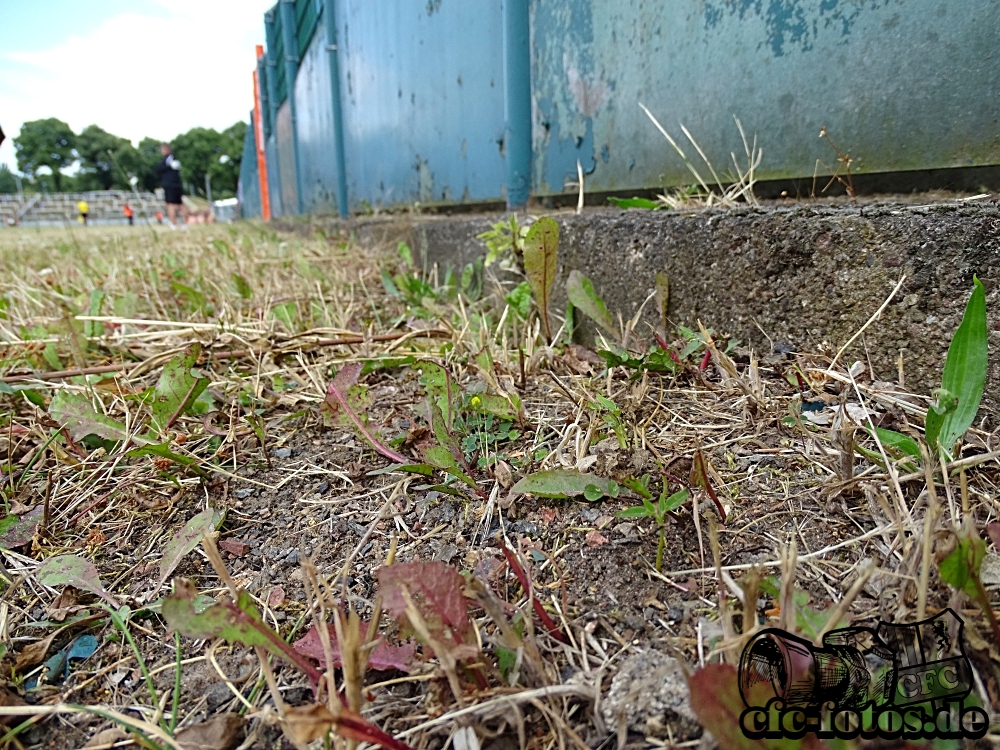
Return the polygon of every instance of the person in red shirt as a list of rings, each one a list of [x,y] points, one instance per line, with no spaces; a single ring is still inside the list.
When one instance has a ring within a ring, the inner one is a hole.
[[[124,216],[126,217],[130,226],[134,225],[134,212],[129,203],[125,203],[122,208]]]

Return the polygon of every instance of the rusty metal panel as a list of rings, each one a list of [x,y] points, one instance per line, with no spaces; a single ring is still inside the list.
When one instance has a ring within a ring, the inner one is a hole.
[[[289,215],[297,213],[297,204],[294,144],[293,138],[291,110],[290,103],[286,100],[277,110],[274,129],[277,158],[278,191],[280,192],[280,215]]]
[[[348,193],[351,208],[407,203],[452,203],[501,198],[504,180],[503,24],[500,0],[397,0],[376,3],[369,0],[345,0],[335,3]]]
[[[683,122],[719,172],[733,172],[731,153],[742,155],[744,148],[732,116],[740,118],[749,138],[756,134],[763,153],[759,179],[811,178],[818,161],[834,167],[837,157],[830,145],[816,136],[825,125],[842,151],[849,151],[855,173],[866,173],[1000,164],[1000,52],[1000,2],[994,0],[639,0],[531,0],[533,145],[532,186],[536,196],[562,192],[576,179],[577,159],[587,175],[587,191],[608,191],[690,184],[694,181],[681,160],[637,105],[644,102],[699,167],[700,159],[680,130]]]

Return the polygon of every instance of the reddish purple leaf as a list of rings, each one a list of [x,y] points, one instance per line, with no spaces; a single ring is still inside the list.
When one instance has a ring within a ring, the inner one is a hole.
[[[719,747],[736,750],[759,750],[772,749],[793,750],[798,747],[807,750],[820,750],[828,746],[810,733],[800,740],[770,740],[766,739],[754,740],[746,737],[741,728],[740,717],[746,707],[740,694],[737,669],[730,664],[710,664],[693,674],[689,682],[691,707],[704,728],[712,733]]]
[[[20,517],[14,517],[12,522],[11,515],[0,521],[0,527],[5,527],[0,538],[0,547],[7,549],[12,549],[24,546],[30,542],[43,518],[44,510],[43,505],[38,505]]]
[[[517,554],[504,544],[502,550],[512,571],[526,593],[532,596],[533,608],[551,635],[562,643],[568,642],[566,637],[553,620],[537,597],[533,596],[530,578],[519,563]]]
[[[339,371],[332,381],[332,385],[338,389],[341,393],[346,394],[347,390],[355,385],[363,369],[363,363],[348,363]]]
[[[446,627],[451,631],[450,641],[460,644],[469,627],[468,602],[463,593],[464,581],[456,568],[441,561],[418,561],[381,567],[377,573],[385,610],[398,620],[405,617],[406,601],[402,592],[403,586],[407,589],[417,608],[437,638]]]
[[[339,408],[343,409],[344,413],[353,425],[361,437],[371,445],[374,450],[395,463],[406,464],[408,459],[384,445],[368,430],[348,402],[348,390],[357,380],[363,366],[359,363],[351,363],[344,366],[329,385],[326,403],[334,412]]]
[[[987,524],[987,532],[989,537],[993,544],[995,549],[1000,553],[1000,522],[995,521]]]
[[[412,659],[415,651],[415,644],[409,643],[398,646],[390,645],[382,638],[372,651],[368,661],[368,667],[378,671],[393,669],[405,672],[409,672],[409,663]],[[299,653],[317,660],[321,665],[325,664],[325,657],[321,639],[317,628],[314,624],[304,637],[294,643],[293,647]],[[335,628],[332,624],[327,624],[335,668],[341,666],[341,658]],[[369,623],[363,620],[360,629],[361,639],[365,638]]]

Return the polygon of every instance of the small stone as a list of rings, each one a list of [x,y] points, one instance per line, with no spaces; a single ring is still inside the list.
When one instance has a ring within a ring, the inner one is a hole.
[[[325,481],[321,481],[317,486],[315,490],[316,494],[324,494],[328,491],[329,487],[329,482]]]
[[[513,527],[515,531],[526,536],[537,536],[540,531],[538,524],[525,520],[514,522]]]
[[[253,494],[255,488],[243,488],[236,490],[235,495],[238,499],[242,500],[247,498]]]
[[[219,541],[218,546],[221,549],[237,557],[244,557],[250,550],[250,545],[240,541],[231,539],[224,539]]]
[[[300,562],[301,558],[301,553],[297,550],[292,550],[285,556],[284,561],[285,563],[296,564]]]
[[[667,617],[670,622],[678,623],[682,622],[684,616],[684,612],[683,608],[679,607],[670,607],[667,611]]]
[[[292,454],[292,450],[288,448],[280,448],[274,450],[272,454],[275,457],[279,459],[286,459],[290,458]]]
[[[448,563],[450,563],[451,559],[458,553],[458,547],[451,544],[445,544],[432,559]]]
[[[636,525],[631,523],[621,523],[612,528],[614,532],[626,537],[632,537],[637,536],[638,532]]]
[[[690,704],[687,682],[680,664],[676,659],[654,650],[647,650],[635,654],[626,659],[613,680],[607,697],[602,703],[602,713],[609,728],[616,728],[619,738],[624,738],[629,730],[646,736],[670,737],[675,741],[684,741],[698,736],[700,728]]]
[[[229,699],[233,698],[232,694],[225,683],[221,682],[217,682],[207,689],[205,695],[207,702],[207,706],[210,712],[214,712],[224,703]]]

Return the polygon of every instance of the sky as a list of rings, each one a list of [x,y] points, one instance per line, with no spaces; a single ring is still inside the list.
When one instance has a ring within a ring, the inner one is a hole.
[[[0,147],[0,162],[16,170],[16,156],[12,141],[25,121],[55,117],[68,123],[76,133],[92,123],[136,143],[145,136],[167,140],[195,126],[222,129],[247,118],[253,105],[252,72],[255,66],[255,45],[264,43],[263,13],[277,0],[0,0],[0,124],[8,138]]]

